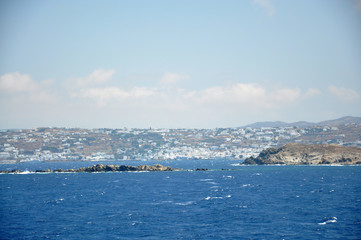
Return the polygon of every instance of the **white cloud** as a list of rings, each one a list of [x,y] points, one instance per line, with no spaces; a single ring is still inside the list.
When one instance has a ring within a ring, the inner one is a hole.
[[[155,97],[157,100],[166,98],[179,97],[179,92],[184,93],[184,90],[174,88],[170,89],[166,87],[183,80],[190,79],[189,75],[185,74],[172,73],[168,72],[164,73],[160,80],[157,82],[166,86],[165,89],[161,85],[161,90],[156,88],[146,87],[134,87],[130,89],[124,89],[117,86],[113,86],[106,84],[102,87],[95,87],[99,83],[105,83],[112,77],[115,72],[114,70],[107,70],[98,69],[86,77],[73,79],[69,79],[66,83],[66,87],[70,92],[71,97],[94,99],[99,106],[109,106],[114,102],[118,102],[128,100],[135,100],[146,99],[154,102]],[[157,105],[162,105],[164,102],[157,103]],[[74,81],[76,86],[74,88]]]
[[[167,72],[163,74],[163,75],[159,81],[160,85],[161,84],[169,85],[177,83],[182,80],[186,80],[190,78],[187,74],[180,74]]]
[[[36,103],[41,103],[41,104],[49,106],[53,104],[57,103],[57,97],[53,92],[45,91],[44,90],[42,91],[36,92],[28,95],[24,100]]]
[[[296,101],[300,98],[301,94],[300,90],[298,89],[284,88],[282,89],[278,89],[275,91],[269,94],[269,98],[267,98],[267,103],[271,105],[271,106],[275,104],[279,105],[280,104],[287,104],[292,103]]]
[[[197,91],[189,91],[182,89],[169,89],[159,88],[137,87],[127,90],[117,87],[91,88],[83,89],[73,96],[80,98],[92,99],[100,106],[110,106],[116,104],[120,104],[137,105],[138,108],[145,108],[138,103],[146,104],[149,108],[159,108],[171,110],[178,109],[197,111],[197,109],[207,108],[210,111],[216,112],[222,110],[229,109],[230,111],[235,108],[247,108],[268,109],[281,108],[297,101],[307,94],[301,94],[300,89],[284,88],[278,89],[271,91],[263,87],[256,84],[248,84],[239,83],[226,86],[216,86]]]
[[[237,126],[237,124],[259,116],[281,119],[277,117],[282,113],[288,116],[290,111],[296,111],[294,106],[296,106],[307,98],[320,94],[319,90],[312,88],[302,93],[298,88],[281,87],[273,89],[254,83],[235,83],[204,88],[199,90],[183,89],[176,87],[167,87],[167,83],[171,84],[190,77],[188,75],[164,73],[163,82],[166,86],[150,87],[135,87],[125,88],[113,84],[109,80],[113,75],[115,71],[97,70],[87,76],[78,79],[81,86],[77,85],[72,88],[62,88],[54,89],[54,80],[48,80],[40,82],[34,81],[29,75],[17,73],[9,73],[0,77],[0,105],[7,115],[12,115],[14,119],[27,117],[33,121],[35,125],[50,124],[55,121],[60,125],[69,123],[79,126],[85,126],[104,127],[108,122],[114,126],[127,126],[131,127],[149,125],[163,127],[184,127]],[[340,96],[350,96],[354,99],[360,97],[356,92],[330,86],[329,91]]]
[[[65,84],[68,88],[84,88],[106,83],[107,82],[112,78],[115,73],[115,70],[96,69],[89,75],[87,77],[73,78],[68,79]]]
[[[104,88],[94,88],[82,89],[79,94],[73,95],[74,96],[94,99],[98,104],[99,105],[103,106],[110,102],[123,100],[132,99],[146,98],[157,94],[156,89],[141,87],[135,87],[128,91],[122,89],[117,87],[106,87]]]
[[[20,92],[30,92],[35,90],[38,88],[37,84],[33,81],[29,75],[23,74],[16,72],[14,73],[9,73],[5,74],[0,77],[0,90],[11,93]]]
[[[14,73],[6,73],[0,77],[0,92],[4,93],[0,103],[6,103],[10,105],[15,104],[21,105],[30,104],[38,104],[49,105],[57,101],[57,95],[52,91],[52,87],[55,81],[51,79],[40,82],[34,81],[29,75],[16,72]],[[14,111],[16,108],[14,106]]]
[[[305,98],[308,98],[322,94],[321,93],[321,91],[315,88],[310,88],[304,95]]]
[[[330,86],[328,87],[328,91],[340,100],[343,101],[354,101],[360,99],[360,94],[355,91],[355,90],[347,88],[342,87]]]
[[[129,96],[130,95],[126,92],[116,87],[108,87],[106,88],[94,88],[82,89],[80,92],[79,96],[89,98],[102,99],[121,98],[125,98]]]
[[[263,101],[266,95],[265,89],[262,88],[254,84],[245,84],[240,83],[227,86],[220,86],[212,87],[202,90],[198,93],[193,95],[196,101],[203,103],[218,101],[218,102],[231,103],[229,102],[238,103],[255,103],[256,99]]]
[[[266,10],[269,16],[273,16],[275,12],[273,5],[271,4],[269,0],[253,0],[253,2],[257,4]]]
[[[197,93],[193,92],[190,96],[197,102],[201,104],[215,103],[227,106],[227,104],[237,104],[238,106],[257,107],[263,109],[267,109],[290,104],[300,99],[302,95],[299,89],[284,88],[278,89],[271,91],[259,85],[255,84],[248,84],[238,83],[226,87],[222,86],[213,87],[205,89]]]
[[[110,70],[96,69],[98,70],[95,70],[84,80],[88,83],[102,83],[107,81],[114,75],[115,71],[116,70]]]

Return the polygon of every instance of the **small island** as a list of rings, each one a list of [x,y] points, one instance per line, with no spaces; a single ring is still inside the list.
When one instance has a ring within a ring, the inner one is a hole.
[[[340,146],[339,145],[325,144],[314,144],[310,145],[294,143],[290,143],[278,148],[271,148],[264,150],[260,153],[258,157],[251,157],[246,159],[242,164],[249,165],[267,165],[274,164],[297,165],[318,165],[322,164],[335,165],[354,165],[361,164],[361,148]]]
[[[183,169],[173,168],[172,168],[168,166],[163,166],[159,164],[156,164],[152,166],[146,165],[135,166],[119,165],[108,165],[98,164],[90,167],[86,167],[77,169],[58,169],[52,170],[48,169],[44,170],[36,170],[35,173],[77,173],[86,172],[90,173],[99,172],[130,172],[151,171],[179,171]],[[4,170],[0,171],[0,173],[20,173],[25,172],[20,170],[14,169],[14,170],[7,171],[9,170]]]

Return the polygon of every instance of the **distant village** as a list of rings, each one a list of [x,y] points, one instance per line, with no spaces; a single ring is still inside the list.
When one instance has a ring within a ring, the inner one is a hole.
[[[256,156],[263,150],[270,147],[278,147],[290,142],[313,144],[334,144],[357,147],[361,147],[361,124],[345,124],[337,126],[318,126],[305,128],[295,127],[227,128],[205,129],[130,129],[126,128],[115,129],[47,128],[0,130],[0,163],[11,163],[33,161],[105,161],[128,160],[162,160],[185,159],[229,159],[240,160],[252,156]]]

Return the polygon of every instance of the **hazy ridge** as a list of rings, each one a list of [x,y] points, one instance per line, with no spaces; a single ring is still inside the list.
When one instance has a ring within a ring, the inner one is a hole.
[[[304,121],[299,121],[291,123],[289,123],[281,121],[270,121],[258,122],[250,124],[243,126],[244,127],[258,128],[265,127],[303,127],[324,126],[333,126],[349,124],[353,123],[356,124],[361,124],[361,117],[346,116],[337,119],[331,120],[322,121],[317,123]]]

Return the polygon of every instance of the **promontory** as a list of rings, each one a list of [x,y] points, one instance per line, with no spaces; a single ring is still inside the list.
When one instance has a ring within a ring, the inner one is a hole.
[[[294,143],[290,143],[278,148],[271,148],[264,150],[260,153],[258,157],[251,157],[246,159],[243,164],[247,164],[249,165],[256,164],[261,165],[274,164],[297,165],[316,165],[323,164],[346,165],[350,165],[361,164],[361,148],[351,147],[329,144],[316,144],[310,145]]]

